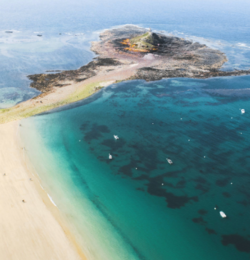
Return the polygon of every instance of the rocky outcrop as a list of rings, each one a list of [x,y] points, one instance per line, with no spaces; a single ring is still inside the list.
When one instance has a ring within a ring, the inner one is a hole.
[[[95,76],[99,73],[108,74],[114,71],[118,68],[121,70],[127,70],[134,65],[133,75],[128,76],[125,80],[138,79],[143,79],[147,81],[159,80],[163,78],[183,77],[196,78],[203,78],[223,76],[233,76],[250,74],[250,70],[221,71],[220,68],[227,60],[225,54],[218,50],[211,49],[205,45],[180,38],[157,33],[147,29],[132,25],[128,25],[115,29],[107,30],[100,34],[100,41],[92,43],[91,49],[99,56],[88,64],[76,70],[65,71],[57,73],[47,74],[38,74],[27,76],[32,80],[31,87],[35,88],[44,93],[48,92],[55,87],[61,87],[69,85],[73,82],[81,82]],[[113,80],[118,80],[114,77],[118,75],[114,73]]]

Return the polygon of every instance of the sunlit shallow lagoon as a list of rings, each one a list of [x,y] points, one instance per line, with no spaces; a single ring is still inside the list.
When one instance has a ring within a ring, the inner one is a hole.
[[[141,81],[132,81],[110,86],[84,101],[48,113],[23,120],[21,132],[27,152],[35,166],[43,185],[67,219],[89,259],[249,259],[250,247],[249,230],[248,226],[250,198],[249,188],[250,180],[249,119],[250,103],[249,76],[201,80],[189,79],[171,79],[148,83]],[[220,215],[220,211],[226,212],[227,218],[223,219]],[[167,162],[166,157],[173,161],[172,166]],[[242,107],[246,110],[246,114],[241,114]],[[113,156],[113,160],[108,160],[109,153]],[[120,140],[115,140],[113,135],[118,135]]]

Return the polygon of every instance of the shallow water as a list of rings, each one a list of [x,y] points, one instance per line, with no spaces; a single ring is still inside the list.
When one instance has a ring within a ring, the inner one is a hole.
[[[205,80],[183,79],[172,79],[149,83],[141,81],[133,81],[110,86],[86,100],[53,112],[28,119],[23,121],[22,133],[29,155],[36,166],[43,183],[58,206],[79,233],[80,238],[90,259],[249,259],[250,247],[250,232],[248,224],[249,215],[250,195],[248,187],[250,182],[249,167],[249,106],[250,92],[246,94],[250,85],[248,76]],[[220,218],[219,211],[225,211],[227,219]],[[170,166],[165,159],[170,158],[174,163]],[[119,141],[113,138],[114,133],[120,136]],[[230,89],[230,94],[224,94],[224,89]],[[240,108],[246,109],[246,114],[241,114]],[[113,157],[112,161],[107,158],[110,152]],[[244,96],[239,95],[243,90]]]
[[[249,113],[250,77],[229,77],[204,80],[182,79],[172,79],[149,83],[135,81],[113,85],[85,100],[40,116],[33,117],[23,121],[21,131],[26,150],[41,179],[42,185],[65,216],[78,241],[89,259],[122,259],[171,259],[175,260],[190,259],[249,259],[250,246],[249,215],[250,196],[249,189]],[[54,70],[75,69],[91,61],[94,55],[90,50],[90,41],[97,40],[100,30],[130,23],[200,42],[225,52],[229,60],[223,65],[223,69],[248,69],[250,65],[249,1],[218,0],[200,1],[192,0],[160,1],[116,1],[110,0],[98,1],[58,1],[0,0],[0,108],[10,107],[40,93],[30,87],[26,75]],[[228,215],[223,220],[218,213],[222,210]],[[167,164],[166,157],[174,161],[173,165]],[[115,142],[113,134],[119,135],[120,139]],[[243,116],[240,111],[241,107],[247,111]],[[107,160],[110,152],[114,160]]]

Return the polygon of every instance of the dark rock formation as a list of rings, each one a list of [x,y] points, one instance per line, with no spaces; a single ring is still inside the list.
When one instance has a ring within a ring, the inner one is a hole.
[[[246,75],[250,74],[250,70],[221,71],[220,68],[227,60],[225,55],[220,51],[209,48],[205,45],[190,41],[180,38],[152,32],[146,29],[131,25],[127,25],[116,29],[107,30],[100,34],[100,41],[92,43],[92,50],[100,56],[88,64],[76,70],[62,71],[64,72],[49,74],[38,74],[27,76],[32,80],[31,87],[35,88],[44,93],[53,89],[53,87],[62,87],[76,82],[80,82],[95,76],[101,72],[105,74],[113,73],[118,68],[126,70],[131,70],[131,75],[123,80],[142,79],[149,81],[159,80],[163,78],[183,77],[194,78],[203,78],[225,76],[233,76]],[[134,70],[130,69],[131,66],[136,66]],[[144,47],[143,43],[151,45]],[[116,80],[114,73],[113,80]]]

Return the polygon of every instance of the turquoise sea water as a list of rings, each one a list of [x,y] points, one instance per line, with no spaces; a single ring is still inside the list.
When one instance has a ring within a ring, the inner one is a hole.
[[[248,223],[250,196],[248,187],[250,182],[249,167],[249,113],[241,114],[241,108],[249,111],[250,86],[249,77],[231,77],[204,80],[184,79],[171,79],[150,83],[135,81],[112,85],[84,101],[47,114],[34,117],[23,121],[22,133],[28,154],[36,166],[45,187],[64,214],[81,235],[90,259],[249,259],[250,244]],[[229,218],[222,219],[218,213],[223,210]],[[173,165],[167,164],[166,157],[174,161]],[[114,133],[120,136],[119,141],[113,138]],[[113,160],[107,159],[110,152],[113,156]]]
[[[250,76],[201,80],[189,79],[168,79],[155,82],[133,81],[110,86],[83,101],[22,121],[21,133],[26,151],[38,173],[43,187],[50,195],[67,220],[88,259],[100,260],[148,259],[152,260],[249,259],[250,247],[249,213],[250,201],[249,183],[250,179],[249,146]],[[99,32],[104,29],[130,23],[201,42],[226,53],[229,60],[222,69],[246,69],[250,67],[250,18],[249,14],[250,2],[243,0],[177,1],[120,1],[106,0],[102,1],[16,0],[10,1],[0,0],[0,108],[10,107],[39,93],[30,87],[26,75],[54,70],[76,69],[90,61],[95,55],[89,50],[90,41],[98,39]],[[225,211],[227,219],[220,218],[219,211]],[[166,157],[174,161],[173,165],[167,164]],[[121,138],[116,142],[113,137],[115,133]],[[114,160],[107,159],[110,152]],[[242,107],[247,111],[241,115]]]

